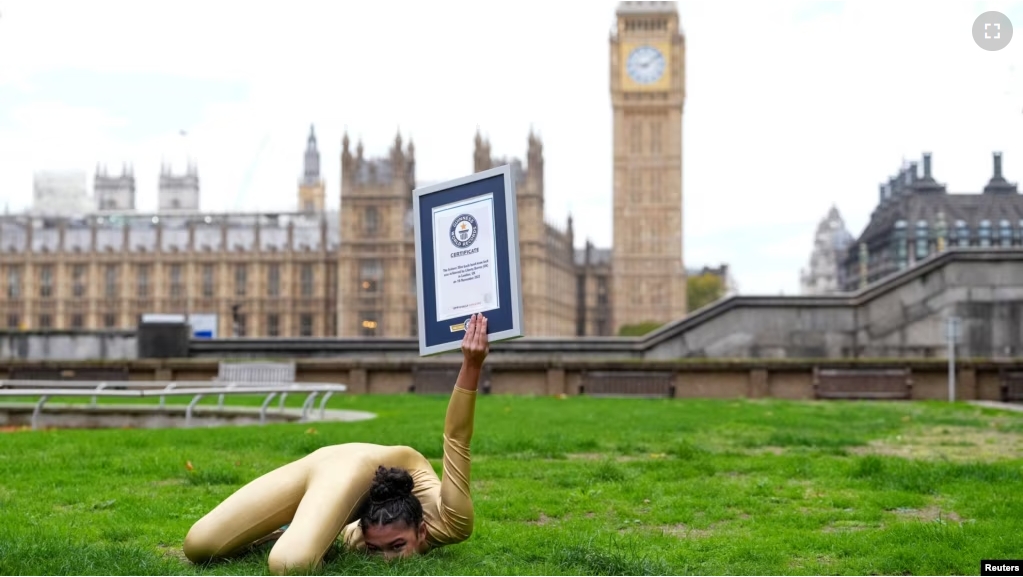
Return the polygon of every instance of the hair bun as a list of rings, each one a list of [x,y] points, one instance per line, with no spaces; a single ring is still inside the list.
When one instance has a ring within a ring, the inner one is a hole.
[[[411,496],[414,486],[414,482],[408,471],[398,468],[387,469],[381,465],[376,471],[370,491],[370,498],[372,502],[380,503],[400,499]]]

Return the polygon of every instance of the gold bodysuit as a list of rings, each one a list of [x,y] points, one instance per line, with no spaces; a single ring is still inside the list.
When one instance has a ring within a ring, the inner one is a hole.
[[[439,479],[432,466],[424,456],[410,447],[352,443],[324,447],[303,458],[263,475],[241,488],[193,525],[184,542],[184,554],[195,563],[229,555],[290,523],[272,549],[269,558],[270,571],[279,574],[293,568],[316,566],[339,535],[346,547],[358,550],[365,547],[358,516],[378,466],[399,467],[408,470],[414,481],[414,494],[422,503],[430,548],[461,542],[469,537],[473,528],[473,506],[470,494],[470,445],[473,429],[476,392],[455,386],[447,408],[443,441],[443,478]]]

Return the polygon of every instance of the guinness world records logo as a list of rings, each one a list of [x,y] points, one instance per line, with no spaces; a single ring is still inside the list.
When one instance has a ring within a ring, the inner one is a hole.
[[[455,218],[450,228],[449,235],[451,242],[455,247],[463,249],[472,245],[476,240],[478,233],[478,225],[476,220],[471,214],[462,214]]]

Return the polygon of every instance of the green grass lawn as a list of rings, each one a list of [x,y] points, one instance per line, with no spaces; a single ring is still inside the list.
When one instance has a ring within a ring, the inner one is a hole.
[[[637,400],[481,396],[478,401],[472,480],[477,522],[472,539],[417,559],[388,565],[361,555],[335,552],[320,571],[330,574],[979,574],[979,560],[1023,558],[1023,415],[942,403],[806,403],[773,401]],[[427,455],[439,471],[445,397],[350,396],[333,399],[329,406],[376,412],[379,418],[357,423],[299,424],[183,430],[70,430],[0,433],[0,574],[265,574],[268,548],[228,562],[193,567],[181,554],[181,543],[191,524],[248,480],[325,445],[356,441],[411,445]]]

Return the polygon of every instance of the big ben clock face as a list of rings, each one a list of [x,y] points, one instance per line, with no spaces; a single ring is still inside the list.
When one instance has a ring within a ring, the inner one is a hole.
[[[650,84],[658,81],[663,76],[666,66],[665,56],[658,49],[648,46],[642,46],[635,49],[629,54],[626,64],[627,71],[632,80],[640,84]]]

